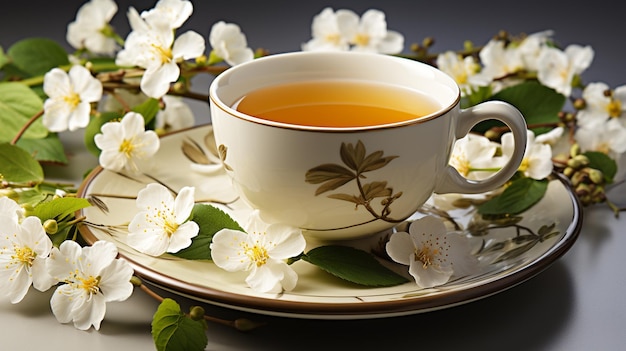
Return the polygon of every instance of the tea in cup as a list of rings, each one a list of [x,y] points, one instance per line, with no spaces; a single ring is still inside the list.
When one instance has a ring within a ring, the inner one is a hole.
[[[346,240],[368,236],[390,228],[408,218],[434,193],[481,193],[495,189],[505,183],[518,169],[526,148],[526,123],[520,112],[509,103],[489,101],[467,109],[460,109],[460,89],[451,77],[431,66],[414,60],[386,55],[349,52],[294,52],[263,57],[231,68],[215,78],[209,89],[211,116],[215,138],[225,171],[232,177],[234,188],[251,207],[257,209],[265,221],[284,223],[301,228],[305,236],[322,240]],[[478,123],[493,119],[501,121],[511,129],[514,137],[514,153],[506,165],[492,176],[483,180],[467,180],[448,164],[454,142],[463,137]]]

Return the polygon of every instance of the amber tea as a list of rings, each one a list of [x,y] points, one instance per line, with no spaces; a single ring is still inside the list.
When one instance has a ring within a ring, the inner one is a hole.
[[[235,107],[240,112],[263,119],[290,124],[311,126],[330,127],[356,127],[382,125],[410,120],[430,114],[440,109],[439,105],[433,100],[415,90],[387,84],[366,83],[357,81],[326,80],[281,84],[263,88],[250,92],[238,101]]]

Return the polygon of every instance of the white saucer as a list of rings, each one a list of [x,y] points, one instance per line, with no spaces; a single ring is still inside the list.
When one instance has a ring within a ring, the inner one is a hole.
[[[213,201],[236,217],[250,210],[247,205],[237,198],[225,173],[220,170],[194,164],[182,151],[182,144],[191,140],[204,149],[204,138],[212,132],[212,127],[207,125],[164,136],[158,153],[155,157],[157,165],[149,175],[134,179],[98,168],[91,173],[79,188],[79,196],[89,198],[96,197],[106,205],[108,213],[93,205],[76,214],[86,217],[86,221],[95,225],[81,226],[80,232],[88,243],[106,239],[116,244],[122,257],[129,261],[139,276],[162,288],[196,300],[233,309],[269,315],[299,318],[330,319],[360,319],[399,316],[441,309],[477,300],[512,287],[538,274],[560,257],[575,243],[582,223],[581,205],[563,179],[557,178],[550,182],[546,195],[539,203],[524,213],[517,227],[497,228],[492,225],[480,235],[473,238],[477,246],[510,242],[516,236],[527,234],[526,229],[536,233],[544,226],[554,225],[559,234],[547,240],[519,249],[522,245],[509,245],[488,256],[480,256],[484,260],[490,260],[476,274],[451,281],[442,286],[431,289],[418,289],[414,281],[393,287],[377,288],[363,287],[343,281],[301,260],[293,265],[299,276],[297,287],[292,291],[277,295],[256,293],[245,285],[243,274],[225,272],[209,261],[191,261],[168,255],[154,258],[137,252],[124,243],[127,224],[137,211],[135,198],[138,191],[156,180],[176,190],[186,186],[196,186],[196,200],[201,201]],[[455,209],[449,212],[462,227],[466,229],[474,214],[471,209]],[[376,246],[376,240],[358,242],[358,246]],[[438,201],[439,209],[452,205]],[[509,257],[498,263],[497,257]],[[103,226],[117,226],[115,231]]]

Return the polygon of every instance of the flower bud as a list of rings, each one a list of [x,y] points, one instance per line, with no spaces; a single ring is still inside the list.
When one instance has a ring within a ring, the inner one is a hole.
[[[190,311],[189,315],[192,320],[197,321],[204,319],[205,311],[201,306],[193,306]]]
[[[571,178],[575,171],[572,167],[566,167],[563,171],[563,173],[566,177]]]
[[[570,148],[570,157],[575,157],[575,156],[580,154],[580,148],[579,144],[575,143]]]
[[[604,182],[604,176],[603,172],[597,169],[591,168],[588,169],[589,178],[593,183],[598,184],[603,184]]]
[[[581,110],[585,108],[586,107],[586,103],[584,99],[580,98],[576,98],[573,103],[573,107],[578,110]]]
[[[589,195],[591,193],[591,189],[589,185],[584,183],[580,183],[582,184],[577,185],[575,191],[576,195],[580,197],[584,197]]]
[[[568,160],[567,165],[575,169],[579,169],[588,165],[589,163],[589,159],[585,156],[581,154],[579,154]]]
[[[48,219],[43,223],[43,227],[44,229],[47,234],[56,234],[58,230],[58,224],[56,220],[52,219]]]

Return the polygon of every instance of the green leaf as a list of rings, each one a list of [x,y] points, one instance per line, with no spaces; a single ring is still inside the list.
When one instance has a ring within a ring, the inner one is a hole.
[[[84,142],[86,147],[89,152],[98,157],[101,151],[96,145],[94,141],[95,135],[101,133],[101,128],[105,123],[113,121],[120,120],[122,117],[121,113],[117,112],[104,112],[91,119],[88,125],[85,129],[84,136]]]
[[[180,306],[173,300],[169,298],[165,298],[159,306],[153,317],[152,326],[152,335],[157,351],[203,351],[208,343],[208,338],[205,331],[205,324],[201,321],[195,321],[185,315],[181,310]]]
[[[563,95],[558,93],[554,90],[543,85],[535,81],[527,81],[507,88],[493,95],[489,100],[496,100],[508,102],[514,106],[521,112],[529,126],[550,123],[559,123],[558,113],[563,109],[566,99]],[[480,124],[473,129],[482,133],[494,126],[503,124],[496,121],[487,121]],[[530,128],[537,134],[543,134],[553,128]]]
[[[530,178],[519,178],[511,183],[501,194],[478,206],[478,212],[483,215],[513,215],[521,213],[535,204],[544,196],[548,186],[548,180],[537,180]]]
[[[0,127],[0,142],[7,142],[12,140],[29,120],[43,109],[43,102],[39,96],[25,85],[17,82],[2,82],[0,85]],[[47,136],[48,130],[43,126],[41,119],[37,119],[25,132],[22,137],[32,139],[43,138]]]
[[[215,233],[222,229],[230,229],[244,231],[237,222],[233,220],[230,216],[221,210],[211,205],[205,204],[196,204],[193,209],[191,216],[191,220],[197,223],[199,227],[199,233],[196,237],[192,238],[192,244],[188,247],[178,252],[173,254],[178,257],[192,260],[207,259],[211,260],[210,244]]]
[[[51,132],[48,136],[42,139],[35,139],[21,138],[16,145],[24,149],[28,152],[33,155],[35,159],[41,162],[49,162],[67,164],[68,160],[64,151],[64,147],[57,134]]]
[[[7,53],[15,67],[26,74],[30,77],[43,75],[53,68],[58,66],[69,65],[68,54],[58,43],[52,40],[44,38],[28,38],[15,43],[8,49]]]
[[[84,198],[68,197],[63,197],[61,198],[56,198],[47,202],[42,203],[36,206],[33,211],[33,215],[37,216],[43,222],[48,219],[52,219],[61,220],[69,216],[73,216],[74,212],[92,205]]]
[[[401,276],[382,265],[374,256],[366,252],[352,247],[336,245],[329,245],[315,248],[311,250],[302,257],[303,260],[315,265],[328,272],[340,278],[360,285],[371,286],[392,286],[402,284],[408,281],[405,277]]]
[[[150,125],[157,113],[160,109],[159,104],[159,100],[151,98],[141,104],[136,106],[131,109],[135,112],[140,113],[143,117],[146,125]]]
[[[26,151],[17,146],[8,143],[0,144],[0,175],[3,180],[12,183],[25,183],[32,182],[36,184],[42,182],[44,178],[44,173],[40,164]]]
[[[606,183],[612,183],[613,179],[616,174],[618,169],[616,161],[612,159],[607,155],[601,152],[585,152],[584,154],[589,160],[589,167],[602,171]]]

